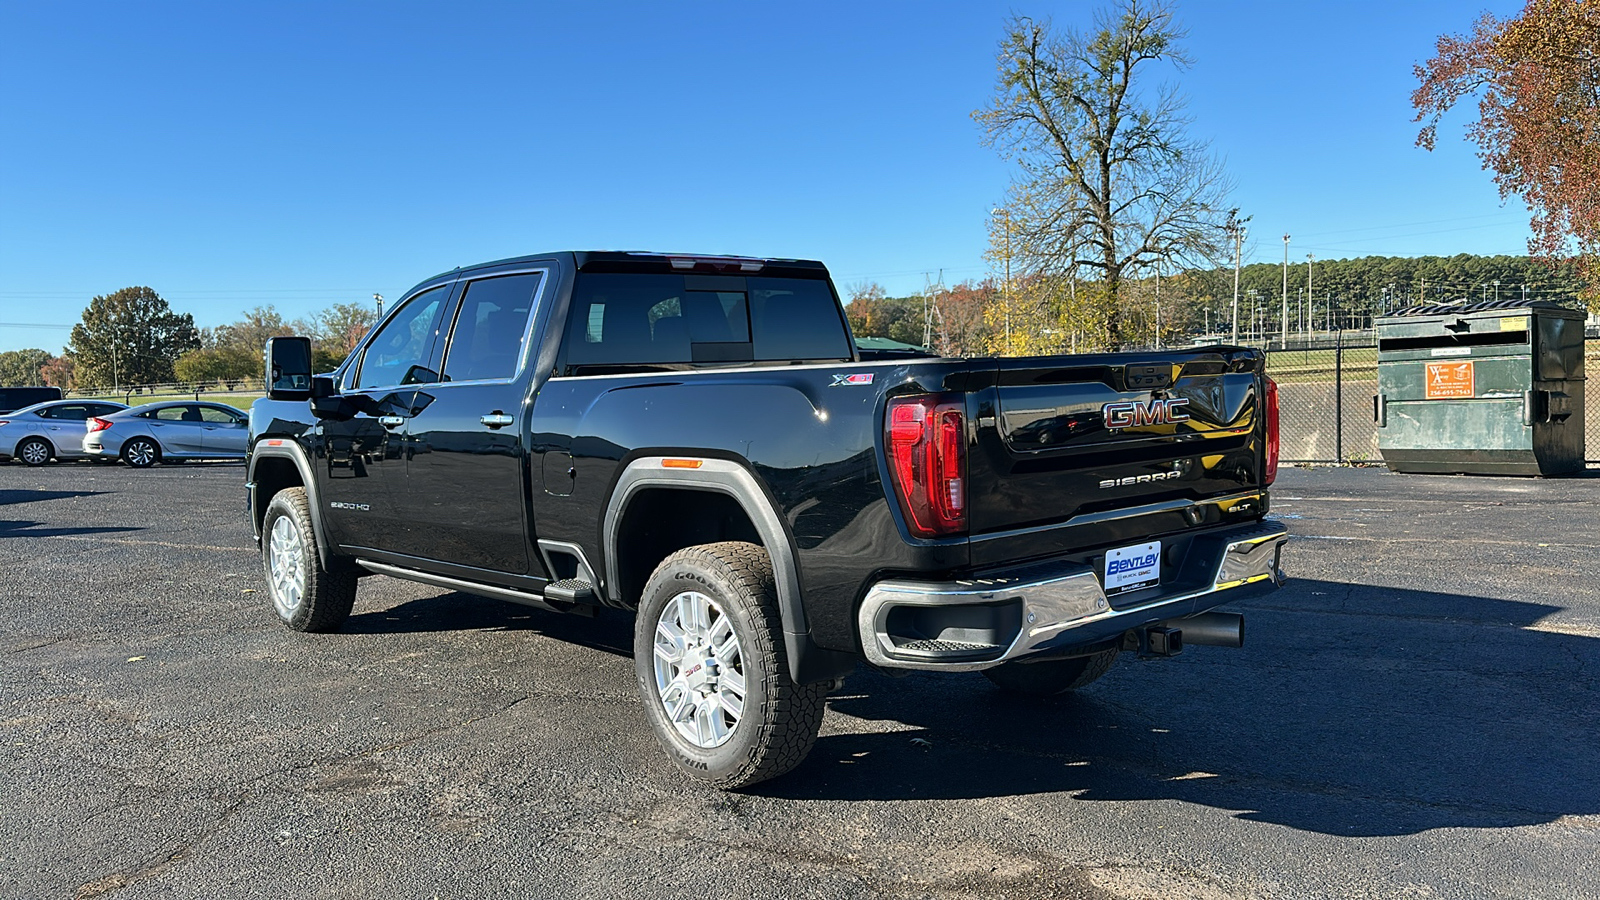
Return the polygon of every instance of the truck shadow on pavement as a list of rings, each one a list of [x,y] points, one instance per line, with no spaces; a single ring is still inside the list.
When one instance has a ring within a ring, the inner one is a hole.
[[[24,503],[63,499],[97,496],[108,492],[101,491],[18,489],[0,489],[0,506],[4,506]]]
[[[632,657],[633,615],[620,610],[598,609],[594,617],[555,613],[454,591],[408,601],[393,607],[352,615],[341,629],[342,633],[357,634],[413,633],[483,630],[524,630],[560,641],[619,656]]]
[[[38,538],[46,537],[118,533],[144,530],[140,527],[118,526],[53,527],[41,521],[0,519],[0,538],[15,537]],[[0,507],[36,502],[97,496],[108,492],[102,491],[72,490],[0,489]]]
[[[140,527],[126,526],[82,527],[50,527],[44,522],[24,520],[0,520],[0,538],[17,537],[35,538],[134,532],[144,530]]]
[[[1107,677],[1076,695],[1038,702],[1003,694],[980,675],[888,677],[861,669],[829,703],[831,714],[809,759],[788,777],[754,788],[759,794],[797,799],[873,800],[982,798],[1044,793],[1070,793],[1077,801],[1180,801],[1236,811],[1238,817],[1328,834],[1358,836],[1410,834],[1441,827],[1503,827],[1551,822],[1566,815],[1600,815],[1600,686],[1600,638],[1529,628],[1561,608],[1533,603],[1319,581],[1297,581],[1278,594],[1239,608],[1252,625],[1243,651],[1193,646],[1175,660],[1137,661],[1125,654]]]

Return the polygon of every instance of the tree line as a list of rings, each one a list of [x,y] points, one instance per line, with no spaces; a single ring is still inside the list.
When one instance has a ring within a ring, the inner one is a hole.
[[[965,282],[953,288],[935,286],[920,294],[892,298],[877,284],[858,285],[850,291],[846,314],[856,335],[888,338],[950,356],[1059,353],[1110,347],[1110,339],[1094,307],[1104,295],[1104,284],[1029,273],[1013,277],[1010,292],[993,278]],[[1291,332],[1370,328],[1373,318],[1412,304],[1495,298],[1541,300],[1577,305],[1582,282],[1574,263],[1555,264],[1525,256],[1458,255],[1447,257],[1369,257],[1310,261],[1290,259],[1287,276]],[[1232,337],[1233,268],[1216,267],[1126,279],[1119,289],[1120,347],[1157,345],[1205,335]],[[1253,263],[1239,269],[1240,338],[1277,337],[1281,327],[1285,273],[1282,263]]]
[[[35,348],[0,353],[0,386],[47,384],[69,391],[95,391],[126,385],[185,383],[193,385],[218,385],[231,389],[262,378],[264,344],[268,338],[298,334],[312,336],[316,370],[325,372],[337,367],[376,320],[375,310],[363,303],[336,303],[305,319],[287,320],[270,305],[251,308],[234,322],[210,328],[197,327],[190,313],[176,313],[156,291],[137,285],[94,297],[71,332],[69,343],[59,355]]]

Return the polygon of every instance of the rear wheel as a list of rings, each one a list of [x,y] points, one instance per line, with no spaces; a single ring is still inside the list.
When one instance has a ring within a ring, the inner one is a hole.
[[[41,438],[28,438],[19,443],[15,451],[15,456],[30,466],[42,466],[49,462],[54,454],[51,445],[45,440]]]
[[[814,744],[824,711],[826,684],[797,685],[790,679],[771,563],[765,549],[750,543],[728,542],[691,547],[671,555],[656,568],[644,589],[634,632],[637,682],[650,724],[669,757],[687,774],[724,789],[742,788],[780,775],[799,765]]]
[[[1088,685],[1108,672],[1118,656],[1119,649],[1111,648],[1090,656],[1030,663],[1007,663],[982,672],[993,683],[1006,691],[1032,697],[1049,697],[1072,691]]]
[[[307,495],[301,486],[282,490],[274,496],[265,513],[262,529],[262,553],[264,574],[275,611],[282,622],[293,630],[309,632],[331,632],[341,628],[352,610],[357,588],[357,574],[352,571],[329,571],[323,567],[316,545]]]
[[[161,453],[159,446],[154,440],[144,437],[135,437],[124,444],[121,454],[124,461],[129,465],[136,468],[148,468],[160,461]]]

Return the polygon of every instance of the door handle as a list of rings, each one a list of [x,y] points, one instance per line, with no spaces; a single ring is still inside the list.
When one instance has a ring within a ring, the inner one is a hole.
[[[385,415],[378,418],[378,423],[387,429],[391,429],[399,427],[405,422],[402,417],[394,415]]]
[[[480,417],[480,422],[484,425],[492,429],[496,429],[507,426],[512,424],[514,420],[512,416],[497,412]]]

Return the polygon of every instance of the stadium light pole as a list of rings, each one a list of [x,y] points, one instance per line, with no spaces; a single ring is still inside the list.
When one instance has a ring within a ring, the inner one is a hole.
[[[1309,313],[1307,317],[1309,329],[1314,330],[1315,325],[1314,314],[1314,296],[1312,288],[1314,253],[1307,253],[1307,283],[1306,294],[1308,310]]]
[[[1235,237],[1236,249],[1232,314],[1231,339],[1233,344],[1237,345],[1239,336],[1238,321],[1240,264],[1242,252],[1242,244],[1248,229],[1234,222],[1230,227]]]
[[[1285,347],[1289,330],[1289,308],[1287,298],[1287,274],[1290,238],[1290,234],[1283,234],[1284,248],[1283,284],[1280,340]]]
[[[383,305],[384,299],[381,293],[375,293],[372,295],[376,305],[377,318],[381,320],[383,316]]]

